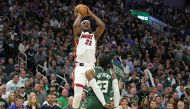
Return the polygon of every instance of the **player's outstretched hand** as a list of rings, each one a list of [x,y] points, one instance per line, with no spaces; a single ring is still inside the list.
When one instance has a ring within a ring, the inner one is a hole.
[[[111,69],[112,76],[112,80],[117,79],[117,77],[114,69]]]
[[[114,107],[110,104],[106,104],[103,106],[107,109],[114,109]]]

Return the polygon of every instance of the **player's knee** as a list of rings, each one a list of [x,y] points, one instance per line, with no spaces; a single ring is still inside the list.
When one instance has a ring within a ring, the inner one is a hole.
[[[82,92],[79,91],[74,93],[74,97],[81,99],[82,95]]]
[[[75,91],[74,95],[75,105],[77,105],[76,108],[79,104],[81,103],[79,103],[82,97],[82,93],[81,89],[78,89],[78,91]]]
[[[95,77],[94,72],[93,70],[87,70],[85,73],[87,80],[89,81]]]

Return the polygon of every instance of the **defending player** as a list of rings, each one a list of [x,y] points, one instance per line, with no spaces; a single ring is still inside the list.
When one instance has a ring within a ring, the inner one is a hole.
[[[102,91],[104,95],[104,97],[107,103],[110,103],[111,101],[110,97],[111,98],[113,97],[112,92],[113,89],[114,93],[114,106],[115,108],[119,106],[120,96],[118,84],[118,81],[115,72],[111,69],[110,68],[111,63],[111,59],[109,55],[104,53],[103,53],[98,56],[98,61],[97,59],[98,66],[97,66],[94,68],[95,70],[94,74],[96,75],[96,79],[98,84]],[[105,109],[107,108],[103,107],[94,93],[94,92],[91,87],[90,89],[89,87],[88,94],[87,98],[84,104],[81,109]]]
[[[103,32],[104,32],[105,28],[105,24],[93,13],[88,9],[89,16],[93,18],[96,22],[97,28],[94,33],[92,31],[90,23],[91,22],[87,20],[83,20],[82,22],[83,17],[78,13],[74,13],[78,16],[77,17],[73,25],[74,37],[76,54],[75,61],[74,82],[74,91],[73,108],[75,109],[79,108],[80,103],[82,95],[82,93],[86,83],[86,78],[89,82],[90,87],[91,86],[95,93],[98,98],[104,107],[110,106],[106,104],[103,94],[98,86],[94,77],[93,72],[86,72],[86,71],[94,68],[94,65],[96,60],[95,56],[96,50],[96,42]]]

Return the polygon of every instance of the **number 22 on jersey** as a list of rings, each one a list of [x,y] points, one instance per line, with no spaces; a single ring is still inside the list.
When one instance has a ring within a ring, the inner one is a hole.
[[[92,41],[90,39],[86,39],[85,45],[91,46],[92,45]]]

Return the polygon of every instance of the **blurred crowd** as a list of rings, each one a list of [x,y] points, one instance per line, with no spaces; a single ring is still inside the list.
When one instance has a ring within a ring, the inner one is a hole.
[[[186,36],[190,34],[190,27],[189,20],[190,22],[189,13],[189,6],[183,7],[185,8],[180,8],[176,9],[166,6],[161,2],[160,3],[158,2],[157,4],[153,3],[148,7],[148,9],[152,16],[153,16],[162,21],[168,25],[165,29],[166,32],[170,32],[171,33],[174,35],[176,35],[180,36],[180,40],[182,40],[188,42],[189,40],[189,35],[188,37]]]
[[[73,96],[72,79],[72,73],[74,68],[73,49],[73,38],[72,25],[75,19],[73,12],[74,7],[80,2],[76,0],[3,0],[0,3],[0,108],[5,109],[9,108],[14,109],[20,108],[33,109],[33,107],[44,109],[71,109]],[[103,20],[106,25],[106,30],[98,42],[97,50],[97,54],[104,52],[108,53],[113,56],[113,60],[123,66],[125,82],[121,81],[119,83],[120,92],[122,96],[120,109],[125,109],[130,107],[134,109],[190,109],[190,37],[188,34],[188,28],[189,18],[183,12],[165,7],[157,10],[150,9],[153,14],[169,25],[165,32],[163,33],[155,29],[136,18],[131,16],[126,8],[123,0],[110,1],[106,0],[93,1],[88,4],[91,10],[99,17]],[[87,93],[84,91],[81,103],[85,101]],[[24,61],[18,61],[18,56],[22,58]],[[169,14],[173,18],[167,18]],[[173,31],[169,31],[171,27]],[[26,54],[26,59],[23,54]]]

